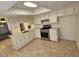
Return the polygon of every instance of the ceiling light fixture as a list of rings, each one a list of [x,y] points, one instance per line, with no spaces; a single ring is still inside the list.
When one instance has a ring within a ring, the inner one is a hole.
[[[38,6],[34,3],[30,2],[24,2],[24,5],[29,7],[33,7],[33,8]]]

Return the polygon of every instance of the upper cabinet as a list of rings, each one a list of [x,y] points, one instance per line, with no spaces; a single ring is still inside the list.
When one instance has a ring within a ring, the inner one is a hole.
[[[34,24],[41,24],[41,20],[49,19],[48,14],[41,14],[34,17]]]
[[[75,10],[75,8],[67,8],[69,9],[65,9],[63,10],[57,11],[57,16],[62,16],[71,15],[75,13],[76,13]]]
[[[47,13],[43,14],[41,14],[40,18],[41,16],[41,20],[49,19],[49,14]]]
[[[58,16],[63,16],[64,14],[64,10],[59,10],[61,11],[57,11],[57,16],[60,17]]]
[[[36,15],[38,16],[34,16],[34,24],[41,24],[41,19],[40,15]]]
[[[77,9],[77,14],[79,14],[79,7],[75,9]]]
[[[73,13],[76,14],[78,13],[78,8],[76,6],[74,9],[75,12]]]
[[[75,11],[74,8],[68,8],[70,9],[65,9],[64,11],[64,15],[70,15],[74,14]]]
[[[49,16],[50,23],[56,23],[57,21],[57,14],[55,13],[50,13]]]
[[[49,19],[49,23],[51,24],[52,23],[57,23],[58,19],[58,17],[62,16],[73,15],[79,13],[79,8],[77,7],[72,7],[74,8],[69,8],[57,11],[51,12],[40,14],[35,16],[34,19],[34,21],[35,19],[34,24],[41,24],[41,20]]]

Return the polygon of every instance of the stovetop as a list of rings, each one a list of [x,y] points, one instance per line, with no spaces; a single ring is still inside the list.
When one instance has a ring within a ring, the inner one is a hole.
[[[52,27],[49,25],[43,25],[43,28],[40,29],[50,29]]]

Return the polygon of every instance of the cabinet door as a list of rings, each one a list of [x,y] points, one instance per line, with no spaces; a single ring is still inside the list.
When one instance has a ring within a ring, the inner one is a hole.
[[[19,38],[14,36],[15,37],[11,37],[11,38],[13,45],[14,49],[18,50],[21,46],[20,45]]]
[[[19,48],[20,49],[24,44],[23,40],[24,40],[22,35],[17,35],[17,38],[16,36],[17,40],[18,43],[17,44]]]
[[[32,31],[30,31],[29,34],[30,38],[29,36],[29,39],[32,40],[32,34],[33,36]]]
[[[39,17],[38,15],[34,17],[34,24],[41,24],[41,20],[40,15]]]
[[[34,38],[34,30],[30,30],[29,33],[29,41],[33,40]]]
[[[61,11],[57,11],[57,16],[59,17],[64,15],[64,10],[59,10]]]
[[[30,42],[31,40],[30,32],[26,32],[28,33],[25,33],[25,39],[26,43]]]
[[[78,12],[78,8],[77,7],[73,8],[74,15],[75,14],[79,13]]]
[[[19,43],[17,40],[15,41],[13,41],[13,45],[14,49],[18,50],[20,48]]]
[[[79,14],[79,8],[77,8],[77,14]]]
[[[49,33],[50,31],[50,40],[53,41],[58,41],[58,36],[57,29],[50,29]]]
[[[49,19],[48,16],[49,18],[49,14],[47,13],[45,14],[41,14],[40,18],[41,16],[41,20]]]
[[[68,8],[70,9],[65,9],[64,12],[64,17],[66,15],[70,15],[74,14],[75,10],[74,12],[74,8]]]
[[[70,16],[62,17],[59,19],[59,24],[60,28],[59,26],[60,32],[60,39],[73,40],[74,40],[75,35],[73,34],[77,33],[75,31],[76,24],[75,15]]]
[[[57,22],[57,15],[52,13],[49,15],[50,23],[53,23]]]
[[[40,29],[35,29],[35,38],[41,38],[40,31]]]

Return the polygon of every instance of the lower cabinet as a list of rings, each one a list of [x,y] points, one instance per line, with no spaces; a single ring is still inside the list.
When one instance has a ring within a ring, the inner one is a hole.
[[[40,31],[40,29],[34,29],[36,30],[31,30],[25,33],[21,33],[16,35],[12,35],[11,38],[13,45],[14,49],[18,50],[19,49],[21,48],[28,43],[35,38],[41,38]],[[50,40],[53,41],[58,41],[58,34],[57,29],[50,29],[49,32]],[[35,35],[34,36],[34,34],[35,34]]]
[[[35,29],[35,38],[41,38],[40,29]]]
[[[21,40],[17,37],[11,37],[11,38],[13,45],[14,49],[18,50],[18,48],[19,50],[21,46],[21,42],[18,42]]]
[[[58,41],[58,30],[56,29],[50,29],[49,32],[50,36],[50,40],[53,41]]]
[[[33,34],[34,36],[33,31],[29,31],[29,32],[17,34],[18,35],[12,35],[11,38],[13,45],[14,49],[18,50],[19,49],[21,48],[28,43],[33,39],[34,39]]]
[[[29,36],[29,39],[33,39],[34,37],[34,31],[30,31],[29,34],[30,38]]]

